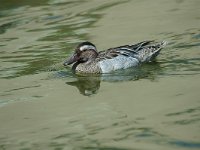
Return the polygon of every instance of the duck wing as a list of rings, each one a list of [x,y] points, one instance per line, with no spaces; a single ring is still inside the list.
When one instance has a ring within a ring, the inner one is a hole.
[[[97,57],[101,60],[106,59],[111,59],[120,55],[124,55],[124,56],[137,58],[140,62],[146,62],[151,61],[158,55],[160,51],[166,44],[166,42],[165,41],[158,43],[157,43],[153,41],[144,41],[139,43],[130,45],[125,45],[117,47],[111,48],[107,50],[99,52],[99,56]]]

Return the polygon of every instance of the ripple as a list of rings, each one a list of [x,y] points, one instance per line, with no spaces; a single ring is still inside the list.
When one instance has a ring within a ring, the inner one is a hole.
[[[198,125],[198,124],[200,121],[199,115],[200,113],[200,107],[196,107],[192,108],[189,108],[185,110],[180,111],[172,113],[169,113],[165,115],[167,118],[168,116],[171,121],[165,121],[165,124],[172,125],[179,125],[183,126],[190,125]]]
[[[3,56],[1,56],[0,61],[7,62],[13,62],[14,64],[13,66],[6,69],[9,74],[2,72],[2,77],[7,77],[11,78],[30,74],[34,74],[38,72],[38,70],[42,71],[46,71],[48,69],[41,69],[46,67],[47,68],[57,61],[57,62],[61,60],[58,60],[71,51],[73,45],[67,43],[76,43],[81,41],[87,39],[88,28],[99,19],[102,15],[93,13],[94,11],[99,10],[106,9],[115,5],[122,3],[123,2],[118,2],[110,3],[99,5],[92,9],[89,8],[83,11],[79,10],[77,12],[73,12],[69,9],[64,9],[67,7],[75,8],[87,2],[85,1],[50,1],[48,5],[41,5],[37,6],[39,3],[33,3],[33,5],[38,7],[22,6],[20,5],[16,8],[12,8],[1,12],[5,15],[1,19],[0,31],[0,35],[4,37],[1,46],[3,46],[5,52]],[[21,66],[16,67],[15,64],[17,61],[19,63],[24,62]],[[15,67],[15,72],[12,73],[13,67]],[[52,7],[55,11],[50,11]],[[41,2],[41,4],[45,4],[45,2]],[[24,67],[25,64],[28,67]],[[34,68],[36,69],[29,69]]]
[[[200,148],[200,143],[191,142],[183,141],[175,140],[177,141],[171,141],[170,144],[185,148],[196,148],[194,149],[199,148]]]
[[[200,111],[200,107],[195,107],[197,108],[190,108],[186,110],[178,112],[166,114],[166,116],[170,116],[168,117],[173,116],[177,116],[187,114],[192,114]]]

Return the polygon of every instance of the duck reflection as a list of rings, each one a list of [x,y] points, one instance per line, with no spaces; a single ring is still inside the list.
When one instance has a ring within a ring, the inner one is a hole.
[[[86,96],[90,96],[97,93],[100,87],[100,84],[101,80],[99,75],[93,76],[95,75],[88,75],[90,76],[82,75],[77,75],[76,77],[76,81],[66,82],[66,84],[77,87],[80,93]]]
[[[155,80],[158,75],[162,73],[162,69],[161,69],[160,65],[154,62],[154,64],[147,64],[141,67],[135,68],[134,69],[132,68],[124,70],[119,70],[115,72],[108,74],[96,75],[98,74],[93,75],[89,74],[84,74],[74,75],[75,81],[70,81],[66,82],[66,84],[77,87],[79,91],[82,95],[89,96],[96,94],[97,94],[100,88],[101,81],[102,82],[116,82],[131,81],[135,81],[141,79],[147,79],[153,81]]]

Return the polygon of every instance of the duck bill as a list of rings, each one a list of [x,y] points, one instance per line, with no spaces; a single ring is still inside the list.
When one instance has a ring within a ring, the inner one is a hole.
[[[74,53],[71,57],[64,61],[63,65],[65,66],[70,65],[77,61],[78,61],[78,56],[75,54]]]

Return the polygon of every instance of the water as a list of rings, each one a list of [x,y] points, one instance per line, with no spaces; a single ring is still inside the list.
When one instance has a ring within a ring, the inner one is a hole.
[[[54,0],[26,1],[28,0],[12,1],[1,0],[0,9],[0,134],[0,149],[5,150],[11,149],[22,150],[50,149],[55,150],[94,150],[105,150],[160,149],[164,150],[175,149],[200,149],[200,106],[199,101],[200,61],[200,2],[196,0],[184,1],[185,0],[164,1],[114,0],[107,1],[103,0],[84,1]],[[94,75],[88,76],[74,75],[69,68],[62,67],[62,61],[72,53],[74,47],[80,42],[88,40],[96,44],[97,48],[101,50],[111,47],[153,39],[159,41],[168,40],[167,48],[163,49],[156,62],[143,65],[133,69],[121,70],[101,76]]]

